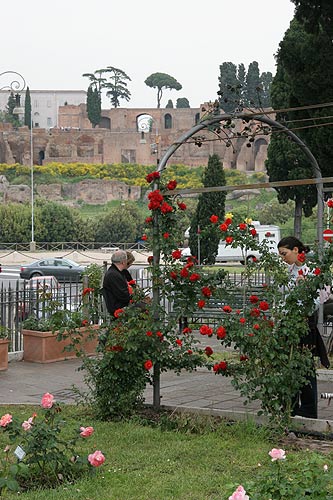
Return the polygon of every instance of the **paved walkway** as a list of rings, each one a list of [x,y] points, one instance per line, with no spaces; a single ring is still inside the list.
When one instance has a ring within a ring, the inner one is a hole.
[[[58,401],[71,404],[75,403],[75,394],[73,390],[73,385],[81,389],[86,389],[83,372],[78,370],[81,364],[81,359],[69,360],[46,364],[41,364],[22,361],[10,361],[8,371],[0,372],[0,404],[39,404],[42,396],[46,392],[52,393]],[[231,384],[231,378],[216,375],[203,368],[193,372],[184,372],[179,376],[171,372],[161,373],[161,404],[165,406],[188,410],[193,409],[204,412],[235,416],[250,414],[255,415],[260,406],[257,402],[251,403],[246,406],[243,405],[243,400]],[[310,420],[316,425],[311,427],[321,431],[333,431],[333,402],[329,406],[328,401],[319,397],[319,421]],[[318,392],[333,392],[333,376],[325,380],[321,380],[324,373],[327,377],[328,371],[319,370]],[[147,386],[145,393],[145,399],[147,403],[152,403],[153,394],[151,386]],[[307,419],[299,419],[303,421],[311,422]]]

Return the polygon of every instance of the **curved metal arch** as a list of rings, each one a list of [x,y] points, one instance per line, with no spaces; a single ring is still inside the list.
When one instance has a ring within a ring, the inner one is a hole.
[[[238,113],[233,114],[224,114],[216,115],[212,118],[207,119],[194,126],[182,135],[170,146],[161,159],[158,166],[158,171],[161,172],[166,166],[168,161],[175,151],[191,137],[198,132],[222,121],[238,119],[249,119],[259,121],[284,132],[297,144],[307,157],[312,167],[314,176],[319,181],[316,185],[317,189],[317,236],[319,247],[321,248],[323,244],[323,189],[322,174],[318,162],[304,142],[293,132],[280,123],[266,116],[260,114]]]

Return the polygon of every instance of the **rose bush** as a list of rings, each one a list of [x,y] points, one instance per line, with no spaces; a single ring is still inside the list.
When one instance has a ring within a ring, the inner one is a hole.
[[[0,419],[0,430],[8,437],[9,443],[5,448],[0,473],[0,492],[2,493],[7,490],[16,491],[29,489],[54,487],[67,481],[71,481],[87,473],[92,472],[94,468],[103,464],[105,458],[101,451],[96,451],[87,457],[79,456],[75,450],[75,446],[80,437],[85,438],[91,436],[95,430],[91,427],[82,427],[74,432],[72,437],[64,436],[66,422],[61,417],[61,407],[52,394],[46,393],[42,397],[40,410],[34,413],[21,423],[12,414],[5,414]]]

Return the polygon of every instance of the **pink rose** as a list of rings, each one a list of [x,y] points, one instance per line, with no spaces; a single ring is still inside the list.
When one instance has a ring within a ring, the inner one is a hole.
[[[286,452],[282,449],[279,449],[273,448],[269,453],[272,459],[272,461],[280,460],[284,460],[286,458],[285,453]]]
[[[33,422],[33,417],[30,417],[28,420],[23,422],[22,425],[23,430],[26,431],[30,430],[32,426]]]
[[[1,427],[5,427],[10,423],[12,422],[12,415],[10,414],[6,414],[2,416],[0,420],[0,425]]]
[[[80,435],[83,437],[87,437],[91,436],[94,431],[94,428],[90,426],[86,427],[80,427]]]
[[[246,493],[245,488],[244,490],[243,486],[239,485],[235,491],[230,497],[229,495],[229,500],[249,500],[249,497]]]
[[[45,409],[50,409],[53,405],[54,400],[54,396],[49,393],[45,393],[42,398],[41,402],[41,406]]]
[[[101,465],[105,462],[105,458],[101,451],[97,450],[92,454],[89,454],[88,457],[88,461],[91,465],[95,467],[99,467]]]

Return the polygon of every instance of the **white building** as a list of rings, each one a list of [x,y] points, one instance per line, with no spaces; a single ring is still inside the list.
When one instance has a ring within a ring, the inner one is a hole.
[[[86,103],[86,91],[80,90],[30,90],[33,126],[47,129],[58,126],[58,110],[59,106],[70,105],[78,105],[82,103]],[[7,88],[6,90],[0,90],[0,110],[4,111],[7,105],[10,92]],[[25,91],[19,92],[21,98],[20,103],[21,105],[23,115],[24,113]],[[19,117],[23,119],[24,115]]]

